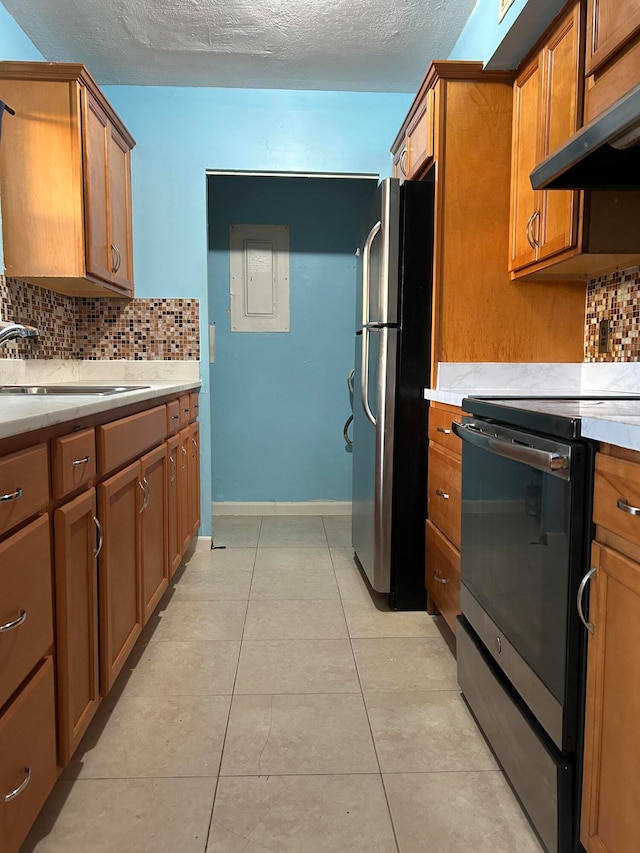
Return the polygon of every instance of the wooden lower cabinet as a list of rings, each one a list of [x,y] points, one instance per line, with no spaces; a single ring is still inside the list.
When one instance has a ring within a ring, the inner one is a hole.
[[[177,488],[179,496],[178,529],[179,533],[178,537],[180,554],[184,554],[189,544],[191,537],[191,517],[190,498],[192,493],[190,486],[190,458],[192,451],[190,427],[184,427],[178,434]]]
[[[138,460],[98,486],[98,514],[103,530],[104,542],[99,557],[99,598],[101,691],[104,696],[109,692],[142,630],[142,606],[141,579],[138,566],[139,542],[139,525],[138,518],[143,499],[143,489],[139,478],[140,466]]]
[[[178,489],[178,459],[180,443],[179,438],[176,434],[167,440],[166,447],[168,468],[167,477],[167,494],[168,506],[167,513],[168,555],[169,577],[171,579],[180,565],[182,554],[180,547],[179,514],[179,507],[181,499]]]
[[[96,492],[93,488],[54,512],[56,598],[56,659],[58,702],[58,760],[61,767],[65,766],[73,754],[100,704],[97,553],[100,535],[96,515]]]
[[[188,497],[189,519],[188,526],[189,538],[197,534],[200,526],[200,435],[199,424],[196,422],[189,427],[189,449],[188,472],[189,493]]]
[[[54,669],[51,657],[46,657],[30,679],[0,718],[0,849],[4,853],[17,853],[38,813],[44,804],[55,783],[57,775],[56,757],[55,702]]]
[[[594,543],[591,562],[596,571],[590,582],[589,618],[595,628],[589,638],[583,788],[581,823],[581,841],[588,853],[636,853],[640,844],[640,682],[638,675],[638,657],[640,646],[640,564],[608,547]]]
[[[435,606],[455,634],[456,628],[456,617],[459,612],[460,582],[460,553],[438,529],[434,524],[427,520],[426,525],[426,539],[425,582],[431,606]]]
[[[168,532],[166,520],[168,513],[167,455],[165,443],[143,456],[140,462],[140,475],[144,490],[144,500],[139,514],[140,528],[140,561],[142,581],[143,624],[147,622],[168,585],[169,568],[168,563]]]

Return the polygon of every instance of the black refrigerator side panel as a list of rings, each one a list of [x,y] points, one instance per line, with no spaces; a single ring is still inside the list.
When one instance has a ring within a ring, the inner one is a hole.
[[[421,182],[404,182],[401,187],[398,310],[399,327],[398,340],[394,465],[392,537],[391,545],[392,563],[390,605],[397,609],[424,609],[426,604],[424,573],[425,555],[425,521],[427,514],[427,404],[424,398],[424,388],[430,385],[431,333],[434,224],[434,180],[428,177]]]

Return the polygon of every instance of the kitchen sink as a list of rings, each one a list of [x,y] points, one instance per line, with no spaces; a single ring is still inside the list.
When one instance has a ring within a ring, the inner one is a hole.
[[[149,385],[99,385],[94,386],[80,384],[76,385],[8,385],[0,386],[0,395],[98,395],[103,396],[149,388]]]

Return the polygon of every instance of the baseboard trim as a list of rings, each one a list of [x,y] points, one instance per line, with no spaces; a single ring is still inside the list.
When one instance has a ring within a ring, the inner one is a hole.
[[[352,507],[351,501],[322,501],[288,502],[265,501],[263,502],[212,502],[212,508],[213,516],[236,515],[263,515],[267,516],[278,515],[351,515]]]

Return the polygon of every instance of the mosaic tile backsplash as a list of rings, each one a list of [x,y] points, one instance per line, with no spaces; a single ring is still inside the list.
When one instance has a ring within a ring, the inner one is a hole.
[[[27,323],[38,326],[42,334],[37,342],[7,342],[0,351],[0,358],[106,360],[200,360],[199,326],[199,299],[136,299],[125,301],[121,299],[70,297],[55,293],[21,281],[0,276],[0,319]]]
[[[640,267],[636,266],[625,270],[591,280],[587,283],[585,345],[585,362],[634,362],[640,360]],[[609,352],[600,354],[598,350],[599,338],[599,325],[601,320],[610,320]]]

